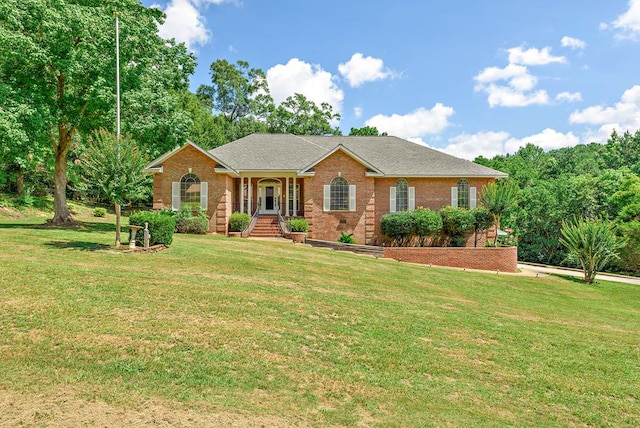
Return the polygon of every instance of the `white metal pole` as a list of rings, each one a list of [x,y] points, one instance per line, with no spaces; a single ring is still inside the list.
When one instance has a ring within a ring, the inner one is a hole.
[[[118,12],[115,12],[116,46],[116,110],[117,115],[116,120],[116,133],[117,139],[119,142],[121,138],[120,123],[120,74],[119,51],[119,16]]]

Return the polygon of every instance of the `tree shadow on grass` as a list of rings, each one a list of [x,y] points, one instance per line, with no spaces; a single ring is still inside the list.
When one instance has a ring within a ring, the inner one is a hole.
[[[53,230],[64,230],[84,232],[92,233],[93,232],[115,232],[115,226],[113,223],[99,222],[88,222],[76,221],[74,225],[58,226],[50,225],[46,223],[42,224],[26,223],[0,223],[0,229],[30,229]],[[128,229],[124,228],[120,228],[123,233],[128,233]]]
[[[555,276],[574,283],[585,286],[595,286],[599,285],[599,282],[596,277],[596,279],[593,284],[589,284],[585,283],[584,279],[581,275],[580,277],[576,276],[560,274],[553,273],[548,275],[553,276]]]
[[[60,249],[71,249],[83,251],[102,251],[111,249],[111,245],[102,244],[98,244],[94,242],[76,241],[52,241],[44,244],[47,245],[45,246]]]

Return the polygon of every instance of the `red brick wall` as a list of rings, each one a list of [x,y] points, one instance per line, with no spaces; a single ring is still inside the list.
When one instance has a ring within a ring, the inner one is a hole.
[[[172,204],[171,198],[172,194],[172,182],[179,182],[184,175],[189,173],[189,167],[193,174],[197,175],[202,182],[208,182],[208,202],[207,213],[210,218],[210,232],[225,233],[230,213],[230,204],[225,203],[231,198],[232,181],[230,177],[215,173],[215,162],[198,150],[188,144],[178,153],[163,162],[163,173],[154,173],[154,209],[170,208]]]
[[[316,165],[314,177],[305,177],[303,188],[304,211],[305,217],[310,222],[309,237],[329,241],[337,241],[342,232],[353,234],[357,244],[368,244],[373,242],[375,237],[375,203],[374,178],[365,177],[366,168],[360,163],[345,153],[339,150]],[[346,179],[349,185],[356,185],[356,208],[355,212],[345,211],[323,212],[323,185],[329,185],[334,178],[340,175]]]
[[[415,187],[415,208],[422,207],[437,211],[446,206],[451,205],[451,187],[455,187],[461,178],[410,178],[405,178],[409,187]],[[376,178],[375,183],[375,236],[381,236],[381,224],[380,220],[383,215],[390,212],[390,187],[395,187],[399,178]],[[496,181],[492,178],[465,178],[469,183],[470,187],[476,187],[477,191],[477,198],[479,199],[482,187],[487,183]],[[470,241],[470,245],[473,245],[473,236]]]
[[[473,269],[478,269],[505,272],[517,272],[517,247],[479,247],[477,248],[461,247],[384,247],[384,258],[391,258],[400,261],[407,262]]]

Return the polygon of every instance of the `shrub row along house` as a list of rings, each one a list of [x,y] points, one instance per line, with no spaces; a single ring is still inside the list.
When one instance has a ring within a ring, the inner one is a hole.
[[[185,206],[200,206],[210,218],[210,231],[222,234],[227,233],[229,216],[236,211],[262,216],[303,217],[309,222],[309,237],[334,242],[342,232],[352,233],[358,244],[376,244],[382,241],[380,220],[383,214],[422,207],[437,210],[448,205],[474,209],[483,185],[508,176],[503,173],[396,137],[384,136],[301,136],[286,134],[253,134],[209,151],[204,150],[190,142],[154,160],[144,170],[154,175],[154,209],[170,208],[177,210]]]

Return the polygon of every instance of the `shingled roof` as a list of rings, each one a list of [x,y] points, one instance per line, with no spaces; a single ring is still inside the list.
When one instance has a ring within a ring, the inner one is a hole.
[[[210,156],[237,172],[256,171],[294,171],[301,172],[312,167],[318,162],[337,149],[341,149],[381,175],[388,176],[445,177],[484,177],[505,178],[507,174],[444,153],[397,137],[387,136],[300,136],[289,134],[253,134],[209,151]]]

